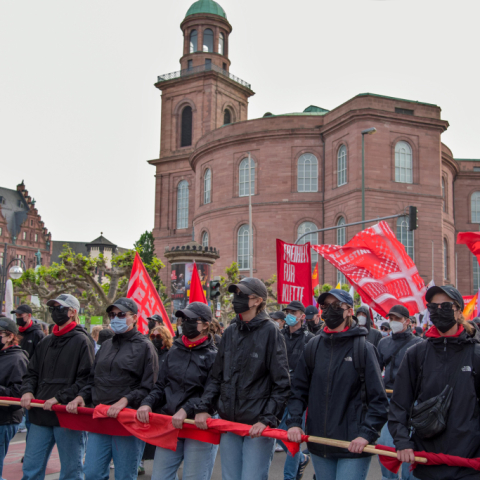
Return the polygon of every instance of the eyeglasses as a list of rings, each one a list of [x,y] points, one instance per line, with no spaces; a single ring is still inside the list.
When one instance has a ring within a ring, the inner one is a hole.
[[[119,312],[115,313],[111,311],[107,313],[108,318],[111,320],[115,318],[116,317],[120,319],[124,319],[130,313],[128,312]]]
[[[68,310],[69,310],[70,307],[65,307],[67,306],[58,305],[60,306],[49,306],[49,312],[52,313],[55,311],[62,312]],[[20,318],[22,317],[17,317]]]
[[[427,303],[427,309],[431,312],[435,312],[440,308],[441,310],[448,311],[452,310],[454,305],[454,302],[443,302],[439,304],[437,303]]]
[[[340,302],[335,302],[328,304],[320,305],[321,310],[324,311],[328,310],[330,307],[334,310],[338,311],[338,310],[342,309],[341,304]]]
[[[152,339],[152,341],[156,339],[157,340],[163,340],[161,335],[159,334],[150,334],[150,336],[149,337],[151,341]]]
[[[381,328],[381,331],[387,332],[390,330],[386,328]]]

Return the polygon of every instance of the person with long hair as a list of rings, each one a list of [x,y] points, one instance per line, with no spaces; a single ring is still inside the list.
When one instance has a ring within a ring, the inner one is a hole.
[[[399,459],[404,462],[414,463],[414,451],[421,451],[446,454],[468,458],[480,458],[480,420],[478,399],[480,395],[480,335],[476,327],[465,321],[463,316],[464,302],[460,292],[452,286],[435,286],[427,289],[426,300],[432,326],[425,334],[426,339],[408,349],[395,378],[388,420],[388,427],[393,438]],[[413,472],[414,477],[422,480],[433,479],[438,480],[479,479],[479,472],[471,468],[441,465],[435,466],[418,464]],[[443,423],[421,421],[428,417],[434,421],[439,409],[447,421],[442,428],[437,428]]]
[[[22,377],[26,373],[28,362],[28,354],[19,346],[18,329],[17,325],[11,320],[5,317],[0,317],[0,396],[12,397],[16,397],[20,396],[20,390],[22,383]],[[0,407],[0,478],[4,479],[2,475],[4,460],[11,440],[16,434],[23,417],[22,409],[18,406],[11,406],[9,407]]]
[[[289,441],[300,442],[303,434],[302,417],[307,408],[306,434],[351,442],[348,450],[309,442],[308,448],[317,478],[323,480],[365,480],[371,463],[371,455],[363,452],[365,447],[378,439],[379,433],[387,419],[388,402],[383,384],[375,347],[366,340],[367,330],[359,326],[353,316],[353,298],[344,290],[334,289],[318,298],[325,326],[322,332],[308,343],[299,361],[292,380],[292,393],[287,406],[291,417],[286,421]]]
[[[166,356],[173,344],[173,339],[172,335],[166,326],[156,326],[150,333],[149,337],[153,344],[155,348],[158,355],[159,367],[159,373],[163,367]]]

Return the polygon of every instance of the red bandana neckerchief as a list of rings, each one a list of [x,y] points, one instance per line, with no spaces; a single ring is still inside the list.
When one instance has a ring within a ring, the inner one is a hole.
[[[33,322],[33,321],[31,318],[29,322],[27,325],[23,327],[19,326],[18,327],[19,332],[22,333],[24,332],[32,326]]]
[[[331,330],[325,325],[324,328],[324,332],[328,334],[342,333],[347,331],[347,330],[351,327],[347,326],[340,332],[333,331]]]
[[[59,326],[57,325],[54,326],[52,333],[57,337],[62,336],[71,331],[77,326],[76,322],[73,322],[69,324],[61,330],[59,330]]]
[[[432,326],[425,334],[426,337],[433,338],[440,338],[442,337],[435,326]],[[446,338],[451,338],[458,337],[464,330],[464,329],[463,325],[459,325],[457,331],[454,335],[450,335],[446,337],[444,336]]]
[[[187,348],[193,348],[201,344],[207,340],[208,338],[208,336],[203,337],[198,340],[197,340],[194,342],[190,340],[184,335],[182,336],[182,340],[184,344]]]

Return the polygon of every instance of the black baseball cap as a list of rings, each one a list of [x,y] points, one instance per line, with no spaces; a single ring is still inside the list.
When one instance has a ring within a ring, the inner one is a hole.
[[[125,313],[130,312],[137,314],[138,312],[138,307],[136,303],[136,302],[131,299],[123,297],[122,297],[118,299],[113,303],[113,304],[107,307],[106,311],[107,313],[111,311],[113,307],[116,307],[121,311]]]
[[[402,305],[394,305],[390,310],[388,314],[389,315],[393,315],[397,317],[401,317],[410,318],[410,315],[408,309]]]
[[[15,322],[12,320],[6,317],[2,317],[1,319],[0,317],[0,330],[7,331],[16,335],[18,334],[18,328]]]
[[[316,314],[319,314],[319,311],[315,306],[311,305],[312,306],[308,306],[305,311],[306,317],[307,320],[311,320]]]
[[[26,313],[29,314],[33,314],[33,312],[30,306],[26,304],[22,304],[15,310],[13,310],[9,313],[13,313],[21,315]]]
[[[193,302],[186,308],[181,310],[177,310],[175,314],[176,317],[187,318],[200,318],[204,321],[211,322],[212,320],[212,312],[209,306],[203,303],[199,302]]]
[[[387,329],[391,330],[390,324],[387,322],[383,322],[380,326],[380,328],[389,328]]]
[[[267,299],[267,289],[265,285],[261,280],[251,277],[247,277],[242,279],[239,283],[230,285],[228,289],[229,293],[235,293],[237,287],[243,293],[247,295],[251,295],[253,294],[258,296],[265,300]]]
[[[285,320],[286,316],[286,314],[282,311],[276,311],[278,312],[273,312],[270,316],[272,319],[276,319]]]
[[[455,288],[451,286],[433,286],[428,289],[425,298],[428,304],[430,303],[433,296],[438,293],[444,293],[448,296],[455,302],[459,305],[462,311],[464,310],[464,301],[462,296],[459,291]]]
[[[302,311],[304,314],[305,312],[305,308],[303,304],[301,302],[297,301],[293,301],[284,308],[283,307],[283,311],[287,310],[296,311]]]
[[[163,320],[162,316],[158,314],[155,314],[150,317],[147,317],[147,320],[152,320],[156,322],[164,323]]]
[[[321,294],[318,298],[318,304],[323,305],[327,296],[332,295],[336,298],[341,302],[353,307],[354,303],[353,299],[349,293],[341,289],[333,289],[328,292],[325,292]]]

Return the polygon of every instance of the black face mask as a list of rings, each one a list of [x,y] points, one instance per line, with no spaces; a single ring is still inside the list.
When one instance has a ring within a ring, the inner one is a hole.
[[[431,320],[434,325],[441,333],[445,333],[455,326],[456,322],[454,316],[455,313],[453,309],[447,310],[437,308],[437,309],[433,310],[429,310]]]
[[[154,327],[155,329],[156,323],[154,320],[149,320],[148,323],[148,328],[149,330],[153,330]]]
[[[344,312],[344,309],[335,310],[331,307],[326,311],[322,312],[322,317],[325,322],[326,326],[331,330],[336,328],[345,320],[343,316]]]
[[[196,321],[194,322],[188,321],[184,321],[182,324],[183,335],[184,335],[189,339],[195,338],[196,337],[200,335],[200,333],[198,330]]]
[[[249,303],[249,299],[247,295],[243,294],[234,294],[233,303],[232,301],[234,312],[237,314],[241,314],[246,312],[250,310]]]
[[[163,348],[163,341],[161,340],[155,340],[152,342],[156,349],[159,351]]]
[[[28,324],[27,323],[23,318],[24,317],[16,317],[16,324],[20,327],[24,327]]]
[[[68,310],[60,311],[56,309],[52,312],[52,319],[56,325],[61,326],[65,324],[70,318],[68,315]]]

